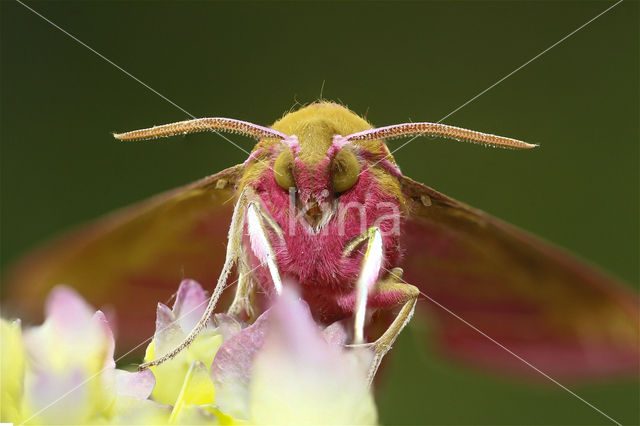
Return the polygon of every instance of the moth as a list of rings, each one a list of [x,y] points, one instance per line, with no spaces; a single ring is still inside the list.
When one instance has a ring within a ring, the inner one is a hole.
[[[592,377],[627,373],[638,368],[638,296],[611,278],[565,252],[491,216],[455,200],[403,175],[385,141],[402,137],[434,136],[498,147],[529,149],[536,146],[521,141],[435,123],[407,123],[376,128],[339,103],[317,102],[287,114],[269,128],[229,118],[196,119],[114,135],[121,141],[149,139],[206,131],[238,133],[258,140],[246,162],[106,217],[64,237],[24,258],[8,277],[8,300],[22,312],[38,312],[47,289],[61,282],[82,289],[92,303],[113,306],[125,327],[119,339],[136,345],[152,331],[153,314],[140,301],[164,300],[181,277],[193,278],[214,288],[204,317],[180,347],[143,367],[164,362],[191,342],[213,312],[235,269],[238,283],[228,312],[251,321],[261,308],[261,297],[275,297],[287,283],[296,283],[316,319],[325,324],[344,319],[350,320],[353,344],[366,342],[367,325],[375,312],[397,311],[386,330],[371,345],[376,355],[371,375],[411,317],[421,292],[431,300],[430,315],[439,347],[450,356],[476,365],[516,373],[530,372],[530,368],[506,351],[504,347],[545,372],[558,377]]]

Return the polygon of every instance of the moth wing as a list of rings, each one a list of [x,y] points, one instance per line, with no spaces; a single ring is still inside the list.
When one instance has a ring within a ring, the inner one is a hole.
[[[183,187],[161,194],[141,203],[116,212],[68,234],[25,257],[8,272],[4,288],[5,306],[21,317],[30,320],[40,320],[43,302],[49,291],[55,285],[64,284],[77,289],[94,306],[115,311],[115,318],[128,328],[119,328],[119,342],[127,346],[137,344],[154,333],[155,302],[168,300],[184,277],[197,280],[206,288],[214,289],[224,258],[229,224],[234,205],[235,183],[240,178],[243,167],[238,165]]]
[[[429,300],[417,305],[430,307],[428,314],[435,322],[435,333],[438,346],[449,356],[480,367],[496,369],[509,374],[537,374],[533,369],[499,346],[496,342],[551,376],[575,379],[628,374],[639,369],[639,303],[637,294],[599,271],[563,251],[489,215],[465,205],[411,179],[404,178],[403,188],[410,210],[403,237],[407,255],[403,264],[406,281],[419,287],[423,293],[492,338],[494,342]]]

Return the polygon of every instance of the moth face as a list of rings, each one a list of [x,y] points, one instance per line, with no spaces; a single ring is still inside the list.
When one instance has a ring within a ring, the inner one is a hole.
[[[328,151],[324,159],[317,161],[305,161],[297,154],[295,149],[286,148],[278,154],[273,165],[273,175],[278,185],[284,190],[295,196],[296,209],[303,214],[306,221],[314,229],[326,224],[332,217],[341,196],[354,189],[359,180],[361,165],[356,156],[349,146],[336,151],[332,149]]]

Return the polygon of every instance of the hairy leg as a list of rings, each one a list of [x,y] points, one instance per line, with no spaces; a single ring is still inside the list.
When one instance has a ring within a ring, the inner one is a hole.
[[[178,347],[157,359],[140,365],[139,370],[162,364],[166,361],[173,358],[192,343],[205,326],[213,313],[220,296],[225,288],[228,277],[234,264],[245,255],[242,241],[244,226],[249,215],[249,224],[254,230],[251,236],[253,249],[253,240],[259,240],[261,252],[256,254],[262,263],[268,265],[276,287],[280,282],[273,252],[264,223],[265,221],[281,237],[282,231],[274,220],[261,208],[258,195],[251,188],[247,187],[241,193],[235,206],[229,231],[226,255],[224,265],[215,288],[211,296],[206,309],[198,323]],[[246,291],[246,285],[241,289],[239,285],[238,291]],[[245,271],[245,276],[253,271]]]
[[[399,268],[394,268],[384,281],[377,283],[373,293],[382,296],[386,293],[390,296],[396,299],[398,304],[402,304],[400,311],[386,331],[374,342],[371,345],[374,351],[374,357],[368,375],[368,382],[370,385],[374,377],[384,356],[391,348],[397,337],[413,316],[417,300],[420,293],[418,288],[414,286],[401,281],[402,270]]]
[[[234,299],[227,312],[229,314],[236,317],[242,317],[244,314],[249,322],[253,322],[256,316],[255,305],[255,297],[256,285],[255,280],[249,265],[246,252],[243,251],[237,263],[238,275],[238,286],[235,294]]]

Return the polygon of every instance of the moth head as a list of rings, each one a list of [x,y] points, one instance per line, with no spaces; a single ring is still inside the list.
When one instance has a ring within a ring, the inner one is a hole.
[[[393,189],[401,196],[398,179],[403,176],[395,163],[385,141],[390,139],[402,137],[435,136],[493,146],[512,148],[532,148],[536,146],[517,140],[473,131],[437,123],[405,123],[371,129],[370,124],[343,106],[330,103],[320,103],[311,105],[286,115],[270,128],[239,120],[219,117],[195,119],[113,135],[122,141],[149,139],[207,131],[236,133],[257,139],[258,143],[244,165],[244,182],[260,182],[259,177],[268,176],[268,191],[279,190],[295,194],[299,208],[310,213],[309,223],[316,229],[328,220],[325,207],[337,205],[340,199],[349,200],[351,196],[366,197],[365,192],[353,190],[365,182],[372,182],[370,170],[376,170],[376,184]],[[295,134],[301,135],[302,145]],[[272,178],[263,173],[274,173]],[[335,135],[340,132],[348,136]]]
[[[292,189],[299,190],[304,198],[313,197],[319,200],[325,200],[329,193],[333,193],[333,198],[337,198],[341,194],[351,189],[358,181],[362,167],[352,147],[345,146],[338,150],[333,144],[326,155],[325,159],[314,164],[309,164],[299,158],[300,149],[295,135],[283,140],[284,147],[277,155],[273,164],[273,174],[276,182],[283,189],[288,191]]]
[[[342,106],[328,103],[310,106],[288,114],[270,128],[239,120],[226,118],[205,118],[190,120],[114,135],[118,140],[142,140],[205,131],[237,133],[257,139],[259,142],[244,166],[255,161],[262,163],[263,168],[273,169],[273,173],[278,186],[285,190],[295,188],[305,199],[313,196],[317,198],[326,191],[329,195],[324,198],[336,198],[354,188],[357,184],[363,171],[377,167],[396,177],[402,176],[386,145],[385,140],[411,136],[436,136],[494,146],[513,148],[532,148],[536,146],[521,141],[459,128],[438,123],[405,123],[357,131],[370,125],[366,121]],[[277,155],[274,161],[267,157],[266,162],[262,159],[267,152]],[[295,133],[305,136],[301,146]],[[334,135],[338,131],[346,131],[347,136]]]

